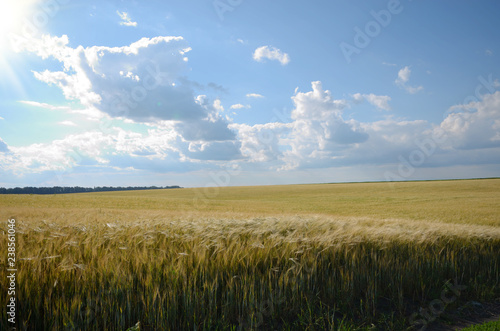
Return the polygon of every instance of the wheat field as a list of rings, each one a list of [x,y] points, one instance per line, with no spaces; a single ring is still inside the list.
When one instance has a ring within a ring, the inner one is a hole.
[[[410,316],[435,300],[452,284],[460,284],[461,289],[437,317],[446,322],[447,312],[470,300],[490,302],[500,297],[500,179],[387,183],[363,183],[181,189],[153,191],[110,192],[42,196],[28,195],[0,195],[1,231],[7,232],[7,220],[14,217],[17,222],[17,308],[19,329],[125,330],[135,325],[142,330],[405,330],[418,329]],[[0,248],[3,253],[0,280],[2,286],[1,305],[6,306],[6,240],[1,240]],[[2,329],[8,321],[2,316]]]

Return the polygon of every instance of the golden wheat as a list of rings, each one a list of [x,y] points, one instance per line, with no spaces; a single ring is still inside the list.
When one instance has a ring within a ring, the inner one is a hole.
[[[355,210],[351,215],[335,214],[322,207],[302,206],[315,212],[277,214],[264,201],[261,209],[257,208],[256,188],[233,188],[233,198],[250,206],[227,212],[235,202],[223,200],[231,194],[221,191],[221,200],[211,199],[217,206],[195,211],[185,210],[189,193],[180,193],[175,203],[180,211],[159,208],[164,203],[169,207],[170,192],[159,192],[157,198],[149,191],[143,196],[128,192],[135,200],[133,208],[113,208],[115,199],[128,196],[119,192],[108,195],[94,194],[45,197],[34,196],[0,197],[1,213],[17,219],[18,284],[17,293],[20,328],[56,330],[65,329],[126,329],[139,323],[142,329],[173,330],[244,330],[248,329],[329,330],[351,330],[375,325],[382,330],[401,330],[410,326],[408,318],[418,307],[438,298],[448,283],[457,282],[467,287],[452,306],[463,300],[491,300],[499,296],[500,262],[500,230],[498,218],[498,200],[477,201],[486,195],[498,197],[498,192],[491,192],[498,181],[445,182],[446,188],[464,216],[456,211],[448,218],[438,215],[420,217],[434,210],[425,194],[443,183],[404,183],[405,193],[399,199],[417,198],[413,208],[429,208],[404,217],[388,207],[389,212],[383,217],[379,205],[387,197],[380,193],[371,209],[374,216]],[[266,194],[275,194],[279,206],[296,205],[300,195],[309,203],[316,188],[302,187],[290,198],[278,195],[279,188],[259,188]],[[354,199],[357,190],[360,201],[366,201],[366,184],[350,184],[340,188]],[[0,278],[2,289],[6,289],[6,261],[3,257]],[[464,188],[469,188],[470,203],[460,197]],[[471,215],[484,215],[487,221],[475,221]],[[1,241],[0,250],[6,252],[6,241]],[[5,306],[7,295],[1,295],[0,303]],[[332,199],[337,207],[344,202]],[[7,231],[5,222],[0,231]]]

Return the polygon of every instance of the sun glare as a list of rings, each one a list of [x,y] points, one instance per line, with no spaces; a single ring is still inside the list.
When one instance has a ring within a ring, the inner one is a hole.
[[[22,34],[22,28],[28,19],[28,18],[32,4],[36,1],[30,0],[0,0],[0,56],[5,54],[5,53],[10,47],[9,40],[11,36],[16,34],[18,35]]]
[[[0,77],[2,77],[2,84],[8,84],[16,90],[22,91],[23,87],[17,75],[13,62],[16,58],[13,40],[23,36],[23,26],[28,23],[31,15],[33,6],[38,0],[0,0]]]

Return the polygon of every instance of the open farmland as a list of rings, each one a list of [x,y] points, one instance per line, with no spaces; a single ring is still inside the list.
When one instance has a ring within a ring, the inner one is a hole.
[[[14,217],[17,222],[17,297],[19,325],[31,329],[126,329],[140,322],[141,330],[280,330],[352,330],[357,329],[392,330],[418,329],[425,325],[425,316],[411,316],[438,299],[447,301],[433,314],[445,322],[449,313],[469,301],[492,302],[500,296],[500,179],[390,183],[328,184],[90,193],[46,196],[24,195],[0,195],[1,231],[7,232],[7,220]],[[6,254],[3,255],[0,276],[2,287],[1,304],[6,306]],[[7,252],[7,241],[1,240],[1,252]],[[3,315],[2,327],[8,325]]]

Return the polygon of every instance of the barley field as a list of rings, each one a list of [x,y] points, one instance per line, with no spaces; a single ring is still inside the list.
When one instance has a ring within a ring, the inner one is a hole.
[[[448,314],[468,301],[493,302],[500,297],[500,179],[382,183],[327,184],[158,190],[150,191],[109,192],[56,195],[0,195],[0,232],[7,233],[7,219],[16,218],[17,286],[17,325],[19,330],[125,330],[129,329],[155,330],[416,330],[432,326],[432,321],[423,322],[420,308],[444,299],[439,310],[432,312],[437,319],[449,324]],[[7,303],[7,240],[0,241],[1,260],[0,277],[1,290],[0,303],[4,308]],[[1,329],[8,327],[3,313]]]

